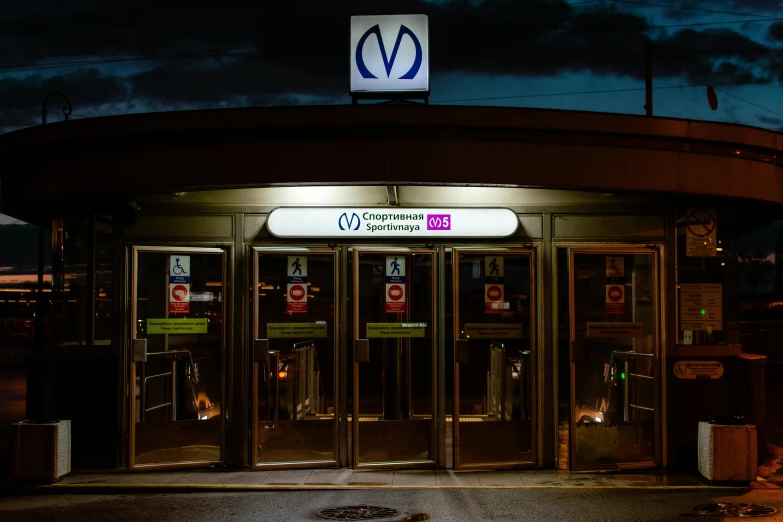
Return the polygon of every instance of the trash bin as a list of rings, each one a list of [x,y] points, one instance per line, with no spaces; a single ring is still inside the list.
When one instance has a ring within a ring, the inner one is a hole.
[[[698,465],[699,471],[707,480],[719,482],[749,482],[757,479],[758,464],[757,431],[755,426],[747,423],[747,418],[743,416],[708,417],[708,422],[700,422],[698,433]]]

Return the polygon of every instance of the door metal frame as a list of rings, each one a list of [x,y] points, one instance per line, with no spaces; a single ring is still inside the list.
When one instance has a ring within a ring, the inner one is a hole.
[[[140,253],[149,252],[165,253],[170,252],[176,252],[203,254],[221,254],[222,260],[222,278],[224,285],[224,296],[222,310],[224,320],[221,343],[221,408],[226,408],[226,348],[230,322],[227,313],[229,299],[228,272],[227,259],[230,246],[220,247],[179,246],[175,245],[167,246],[158,246],[130,245],[131,251],[131,260],[130,325],[129,329],[130,339],[129,347],[136,340],[137,310],[138,257]],[[208,465],[225,463],[226,451],[225,437],[226,417],[225,413],[221,414],[220,445],[220,460],[214,461],[187,461],[136,465],[135,460],[135,448],[136,416],[135,393],[136,364],[133,360],[133,350],[129,349],[127,356],[129,361],[130,375],[128,397],[130,404],[128,409],[130,430],[128,441],[129,454],[128,461],[130,470],[151,470],[173,468],[203,467]]]
[[[540,446],[538,439],[540,410],[538,399],[539,371],[540,365],[539,361],[538,330],[539,326],[538,315],[539,308],[537,286],[537,248],[530,248],[452,247],[452,274],[454,346],[453,352],[454,378],[452,423],[453,457],[454,470],[521,468],[528,468],[537,466]],[[533,416],[530,435],[532,460],[527,461],[475,464],[460,464],[459,455],[460,440],[458,427],[459,421],[459,364],[457,356],[457,342],[460,330],[459,309],[459,258],[462,253],[469,254],[515,254],[528,256],[530,265],[530,322],[531,328],[530,351],[530,359],[534,366],[531,370],[531,392],[530,405]]]
[[[252,337],[250,350],[251,356],[251,422],[251,453],[252,459],[251,468],[256,470],[329,467],[336,467],[340,460],[340,427],[341,421],[339,413],[342,408],[340,393],[342,376],[340,370],[341,334],[342,318],[340,302],[341,298],[341,249],[324,247],[299,247],[293,246],[252,247],[253,287]],[[258,377],[259,363],[256,359],[252,344],[255,340],[260,339],[258,310],[259,288],[259,257],[260,253],[289,254],[331,254],[334,260],[333,267],[335,304],[333,321],[334,343],[334,371],[334,433],[333,460],[258,463]]]
[[[635,469],[660,467],[662,460],[662,451],[665,435],[663,431],[666,415],[665,406],[662,401],[662,396],[666,378],[664,370],[666,353],[665,346],[665,305],[666,301],[665,258],[665,244],[661,242],[606,243],[583,242],[579,243],[570,242],[566,243],[552,243],[555,248],[564,248],[568,251],[569,317],[569,364],[570,372],[569,395],[569,469],[578,471],[616,469]],[[575,254],[613,255],[628,254],[643,254],[650,255],[653,261],[654,295],[653,309],[655,310],[653,371],[655,372],[655,449],[653,461],[616,463],[605,466],[577,466],[575,462],[576,444],[575,421],[573,417],[575,402],[575,369],[571,359],[576,338],[575,313],[575,298],[574,283],[576,271],[574,261]],[[557,302],[557,292],[554,297],[556,311],[561,304]],[[553,255],[555,271],[557,270],[556,251]],[[554,279],[557,280],[557,272]]]
[[[358,464],[359,434],[359,363],[354,360],[352,428],[353,432],[352,441],[352,455],[353,469],[394,468],[398,469],[409,468],[435,467],[438,456],[438,406],[439,402],[438,389],[438,337],[439,319],[438,312],[439,308],[438,279],[439,270],[438,261],[438,248],[373,247],[353,246],[352,258],[353,298],[354,304],[353,323],[354,341],[361,338],[359,330],[359,255],[365,253],[391,254],[395,253],[404,254],[430,254],[432,262],[432,282],[431,286],[432,304],[431,315],[433,319],[431,348],[432,352],[432,366],[431,385],[432,405],[429,454],[435,458],[427,460],[407,462],[383,462]]]

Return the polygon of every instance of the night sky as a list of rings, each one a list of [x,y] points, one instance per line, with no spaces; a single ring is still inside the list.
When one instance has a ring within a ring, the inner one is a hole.
[[[655,115],[739,123],[777,130],[783,129],[783,2],[768,0],[692,0],[606,1],[554,0],[434,1],[414,0],[335,2],[304,0],[281,2],[252,1],[188,2],[79,0],[35,0],[15,2],[3,1],[0,10],[0,134],[40,123],[42,102],[48,91],[59,90],[71,97],[74,118],[159,111],[274,105],[348,104],[349,25],[351,14],[428,13],[430,26],[431,103],[554,108],[644,114],[644,47],[653,44]],[[709,109],[705,85],[714,85],[720,103],[717,111]],[[59,100],[51,100],[49,122],[62,119]]]

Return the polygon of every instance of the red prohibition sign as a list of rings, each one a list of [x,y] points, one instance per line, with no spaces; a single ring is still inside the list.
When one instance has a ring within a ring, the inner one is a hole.
[[[391,285],[388,290],[388,294],[389,298],[393,301],[399,301],[403,297],[404,293],[403,288],[399,285]]]
[[[487,298],[491,301],[499,301],[502,296],[502,291],[500,287],[496,285],[492,285],[487,288]]]
[[[182,285],[177,285],[172,288],[172,295],[174,299],[178,302],[182,302],[187,298],[188,292],[187,288]]]
[[[619,286],[611,286],[609,289],[607,294],[609,299],[613,302],[618,302],[622,299],[623,295],[623,289]]]
[[[305,294],[305,289],[300,285],[292,285],[289,292],[291,298],[295,301],[300,301],[304,298]]]
[[[695,209],[686,216],[686,225],[691,234],[698,237],[707,237],[715,230],[716,224],[715,216],[707,210],[701,209]],[[703,227],[706,232],[702,233],[696,231],[693,227]]]

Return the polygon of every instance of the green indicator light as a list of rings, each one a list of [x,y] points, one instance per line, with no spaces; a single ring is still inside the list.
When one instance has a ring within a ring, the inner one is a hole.
[[[626,375],[623,371],[620,375],[621,379],[625,379],[626,377]]]
[[[702,316],[706,315],[706,311],[705,309],[701,309],[700,312],[700,313]]]

